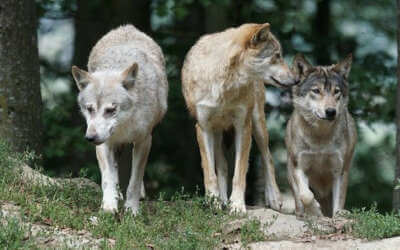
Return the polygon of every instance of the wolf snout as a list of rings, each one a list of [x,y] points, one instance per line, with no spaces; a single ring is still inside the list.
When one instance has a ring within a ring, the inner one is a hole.
[[[271,77],[271,79],[275,85],[279,85],[277,86],[284,88],[288,88],[299,83],[299,80],[294,78],[292,79],[280,79],[273,77]]]
[[[102,143],[99,139],[98,135],[96,134],[87,134],[86,136],[85,134],[85,139],[90,142],[96,145],[98,145]]]
[[[334,119],[336,115],[336,109],[332,108],[327,108],[325,111],[326,118],[329,120],[334,120]]]

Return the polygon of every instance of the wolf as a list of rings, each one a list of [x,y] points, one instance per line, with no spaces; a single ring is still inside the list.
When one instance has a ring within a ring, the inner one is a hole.
[[[314,67],[300,54],[293,59],[293,71],[300,78],[300,83],[292,88],[294,110],[287,125],[285,140],[288,153],[287,162],[288,178],[295,200],[295,214],[300,217],[305,215],[318,216],[333,216],[343,209],[345,203],[349,172],[357,138],[355,123],[347,108],[349,99],[349,90],[348,77],[350,72],[352,60],[351,54],[341,62],[330,66],[318,66]]]
[[[230,197],[231,211],[236,212],[245,212],[246,210],[244,198],[248,165],[248,160],[252,134],[256,140],[258,146],[261,151],[266,180],[266,201],[273,209],[280,210],[282,204],[278,187],[275,180],[275,174],[271,156],[268,145],[268,133],[266,129],[264,109],[264,83],[282,87],[290,86],[296,83],[294,75],[282,58],[282,51],[280,43],[270,31],[270,26],[267,22],[263,24],[244,24],[235,28],[230,28],[218,33],[206,35],[200,38],[187,54],[181,73],[183,94],[190,114],[197,120],[196,127],[197,139],[200,149],[201,161],[204,177],[204,183],[207,195],[217,197],[224,203],[228,202],[227,194],[228,176],[227,162],[224,156],[222,141],[224,131],[234,128],[235,136],[234,145],[236,153],[232,190]]]
[[[78,101],[82,113],[87,122],[86,139],[96,145],[96,154],[101,173],[101,184],[103,195],[101,208],[105,211],[114,213],[118,211],[119,189],[119,181],[117,155],[123,146],[129,144],[133,145],[131,162],[132,166],[129,183],[126,192],[125,209],[130,211],[134,214],[138,213],[140,195],[143,190],[143,176],[152,141],[152,130],[162,119],[167,109],[168,84],[165,69],[165,61],[160,47],[148,36],[131,25],[125,25],[110,31],[100,39],[90,52],[88,63],[88,72],[73,66],[71,72],[79,90]]]

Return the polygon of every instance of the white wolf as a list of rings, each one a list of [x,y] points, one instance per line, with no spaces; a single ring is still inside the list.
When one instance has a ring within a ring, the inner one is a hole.
[[[161,121],[167,109],[167,103],[168,85],[165,70],[165,61],[160,47],[148,36],[131,25],[126,25],[113,30],[100,39],[90,53],[88,64],[89,73],[73,65],[72,73],[80,92],[78,98],[78,102],[87,123],[86,139],[96,145],[96,154],[101,172],[103,197],[101,206],[104,211],[114,212],[118,211],[119,187],[118,166],[115,153],[124,145],[133,143],[133,154],[131,175],[127,189],[126,196],[125,209],[130,210],[135,214],[138,212],[140,195],[143,182],[144,171],[151,145],[153,128]]]

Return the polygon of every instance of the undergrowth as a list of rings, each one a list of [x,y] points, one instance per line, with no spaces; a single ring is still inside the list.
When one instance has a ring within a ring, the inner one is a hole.
[[[387,238],[396,236],[400,236],[400,214],[395,212],[388,213],[384,214],[378,213],[376,204],[369,209],[364,208],[362,209],[357,209],[353,210],[349,217],[354,220],[354,222],[351,229],[351,233],[357,237],[363,238],[367,238],[369,240],[373,240]]]
[[[0,201],[11,201],[21,207],[24,218],[27,222],[44,224],[61,228],[70,228],[76,230],[85,230],[91,232],[94,237],[114,240],[115,245],[111,246],[105,240],[102,248],[130,249],[135,248],[182,249],[209,249],[221,247],[229,236],[222,233],[222,227],[228,222],[242,217],[238,215],[231,215],[228,211],[215,208],[209,201],[197,195],[188,195],[180,191],[167,202],[162,195],[155,201],[141,201],[140,215],[136,216],[121,212],[115,215],[100,212],[101,198],[101,192],[97,189],[92,187],[78,188],[74,183],[67,183],[62,186],[54,185],[36,185],[20,178],[20,173],[14,169],[33,156],[29,154],[17,154],[12,152],[9,147],[0,140]],[[11,244],[17,244],[14,246],[30,245],[22,239],[27,229],[22,227],[15,221],[10,221],[6,229],[0,228],[4,233],[0,235],[0,247],[13,248]],[[264,239],[261,230],[262,226],[259,222],[249,221],[242,228],[239,234],[244,244]],[[5,237],[13,240],[4,241]]]

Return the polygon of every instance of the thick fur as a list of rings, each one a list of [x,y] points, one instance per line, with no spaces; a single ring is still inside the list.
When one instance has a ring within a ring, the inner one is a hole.
[[[332,216],[344,208],[350,166],[357,138],[355,124],[347,108],[349,96],[349,90],[347,81],[351,65],[351,56],[336,65],[314,67],[305,60],[303,56],[297,54],[293,63],[295,73],[300,77],[300,84],[292,88],[294,111],[288,123],[286,131],[286,145],[288,152],[288,179],[295,198],[296,210],[296,215],[301,216],[307,215],[318,216]]]
[[[86,138],[96,144],[96,153],[101,172],[103,196],[102,207],[105,211],[116,212],[118,208],[119,191],[118,164],[118,159],[124,149],[123,145],[133,144],[133,151],[132,168],[126,194],[125,208],[136,214],[138,212],[140,192],[144,193],[143,184],[143,175],[151,145],[152,130],[162,119],[167,109],[167,103],[168,85],[165,70],[165,63],[161,49],[152,39],[131,25],[126,25],[111,31],[98,41],[90,53],[88,65],[89,73],[74,66],[71,71],[80,91],[78,98],[79,105],[88,125],[86,133]]]
[[[196,126],[197,138],[201,154],[205,188],[208,195],[219,197],[223,202],[227,202],[227,183],[228,174],[227,163],[222,150],[222,138],[224,130],[235,128],[235,149],[236,153],[234,174],[230,199],[232,211],[245,212],[244,194],[246,185],[246,177],[252,132],[262,153],[263,164],[267,180],[266,185],[267,202],[273,209],[280,210],[281,206],[280,193],[275,180],[274,168],[268,146],[268,134],[265,123],[264,104],[264,83],[279,86],[288,86],[296,83],[294,76],[282,58],[281,46],[278,41],[269,30],[269,23],[265,24],[245,24],[236,28],[231,28],[219,33],[206,35],[200,38],[187,54],[182,70],[182,82],[183,92],[187,106],[192,116],[196,118],[197,122]]]

